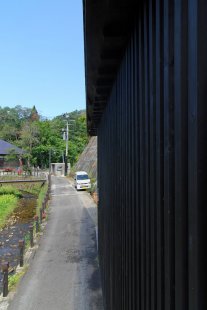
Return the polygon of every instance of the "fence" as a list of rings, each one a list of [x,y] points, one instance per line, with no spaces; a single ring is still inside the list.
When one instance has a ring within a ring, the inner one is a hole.
[[[204,30],[206,26],[207,2],[198,0],[180,1],[163,0],[149,1],[140,2],[136,26],[119,71],[109,100],[98,129],[98,172],[100,201],[99,208],[99,249],[104,301],[106,310],[146,310],[150,309],[169,310],[194,310],[207,309],[206,259],[207,187],[207,109],[206,99],[207,91],[206,83],[207,79],[207,34]]]
[[[45,179],[48,174],[48,172],[37,169],[31,169],[31,171],[21,171],[20,173],[18,169],[9,168],[5,168],[7,169],[0,169],[0,177],[7,177],[18,176],[19,178],[34,177],[41,177],[39,178],[45,177]]]

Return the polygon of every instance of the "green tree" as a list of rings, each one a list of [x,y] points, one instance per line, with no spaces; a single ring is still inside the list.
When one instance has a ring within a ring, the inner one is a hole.
[[[43,121],[40,121],[37,123],[39,128],[39,144],[33,147],[32,153],[34,157],[36,160],[37,165],[42,166],[48,166],[49,162],[49,158],[51,154],[52,157],[51,160],[56,161],[62,161],[62,153],[64,149],[64,141],[62,141],[61,130],[60,131],[61,125],[57,120],[53,121],[47,120]]]
[[[35,107],[32,109],[23,107],[19,105],[14,108],[4,107],[6,108],[0,108],[0,139],[6,140],[11,142],[25,150],[24,158],[27,158],[29,162],[34,165],[44,166],[48,166],[49,162],[49,158],[51,155],[51,160],[55,162],[62,161],[63,154],[65,154],[66,146],[66,142],[63,140],[62,129],[66,127],[66,123],[72,121],[72,125],[69,126],[69,160],[72,165],[76,162],[79,156],[88,142],[88,137],[86,127],[86,116],[85,111],[74,111],[70,113],[65,113],[54,118],[55,119],[49,120],[45,119],[39,115]]]
[[[21,145],[24,150],[26,150],[26,154],[24,154],[24,158],[26,158],[28,162],[28,166],[31,164],[29,163],[35,164],[33,160],[32,152],[34,147],[39,144],[39,128],[37,123],[35,122],[25,122],[22,128],[20,133],[21,139]]]
[[[5,160],[6,162],[10,162],[19,160],[20,156],[21,155],[16,154],[16,150],[14,149],[10,149],[9,152],[9,154],[5,156]]]
[[[30,119],[33,123],[33,121],[38,121],[40,118],[35,106],[34,105],[31,111],[30,118]]]

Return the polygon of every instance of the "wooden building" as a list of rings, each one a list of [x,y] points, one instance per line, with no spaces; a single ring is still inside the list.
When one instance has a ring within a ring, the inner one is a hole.
[[[85,63],[86,78],[87,121],[89,135],[98,135],[99,237],[99,255],[105,310],[207,310],[206,236],[207,232],[207,95],[207,33],[206,29],[207,1],[199,0],[145,0],[141,1],[123,0],[84,0]]]
[[[23,150],[10,143],[3,140],[0,140],[0,168],[10,167],[12,168],[17,167],[20,165],[19,158],[24,152]],[[5,160],[6,156],[10,155],[12,154],[17,155],[17,158],[12,160],[8,161]]]

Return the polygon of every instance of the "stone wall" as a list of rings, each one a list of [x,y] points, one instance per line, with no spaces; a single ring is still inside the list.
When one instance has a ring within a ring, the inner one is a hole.
[[[81,154],[79,159],[75,166],[73,167],[73,171],[86,171],[89,175],[90,177],[96,179],[97,177],[97,137],[91,137],[89,142],[82,154]]]

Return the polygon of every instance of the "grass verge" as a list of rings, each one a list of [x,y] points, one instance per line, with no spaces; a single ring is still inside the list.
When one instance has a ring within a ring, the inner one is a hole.
[[[18,198],[12,194],[9,194],[5,195],[0,195],[0,230],[5,225],[6,221],[15,208],[16,208],[17,204]]]
[[[8,281],[9,283],[8,282],[9,291],[11,291],[15,289],[18,283],[23,276],[26,272],[28,268],[28,265],[25,265],[22,269],[22,270],[12,275],[9,275]]]
[[[48,189],[48,185],[49,184],[45,183],[40,190],[39,195],[37,201],[37,203],[36,214],[39,215],[40,209],[42,206],[42,204],[46,195],[47,189]]]
[[[7,195],[11,194],[19,198],[23,197],[22,196],[21,192],[16,188],[10,185],[5,185],[7,186],[1,186],[0,189],[0,196],[3,195]]]

